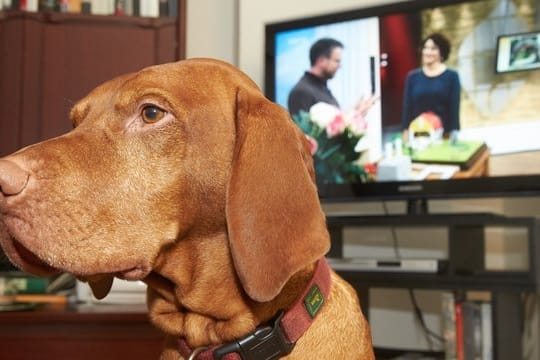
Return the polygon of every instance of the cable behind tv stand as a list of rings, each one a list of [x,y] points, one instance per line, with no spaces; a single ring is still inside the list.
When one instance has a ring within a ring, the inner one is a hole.
[[[540,251],[538,246],[539,222],[535,217],[510,217],[486,213],[429,214],[347,216],[327,216],[327,225],[333,242],[328,257],[343,258],[343,229],[349,227],[446,227],[448,231],[448,250],[447,267],[441,271],[432,273],[384,272],[357,270],[336,270],[356,288],[365,314],[369,315],[369,288],[390,288],[435,289],[453,291],[481,290],[490,292],[492,300],[493,345],[494,359],[521,359],[523,354],[522,347],[521,330],[523,315],[521,297],[523,293],[538,293],[538,288]],[[495,271],[486,268],[486,245],[485,228],[491,226],[505,228],[525,228],[527,233],[528,269],[505,271],[499,270]]]

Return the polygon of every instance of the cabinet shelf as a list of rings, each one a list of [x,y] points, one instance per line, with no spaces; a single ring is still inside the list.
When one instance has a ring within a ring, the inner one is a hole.
[[[429,282],[436,281],[439,286],[446,289],[451,289],[462,287],[469,289],[490,289],[520,291],[538,291],[538,280],[540,276],[538,262],[540,251],[537,241],[539,230],[539,223],[536,218],[526,217],[508,217],[499,215],[482,213],[473,213],[469,214],[442,214],[371,216],[328,216],[327,223],[332,239],[332,247],[328,256],[339,258],[343,257],[343,237],[342,230],[346,227],[382,227],[386,226],[399,227],[445,227],[449,229],[449,242],[448,266],[435,274],[397,273],[382,273],[363,271],[339,271],[349,280],[353,282],[355,277],[361,278],[363,282],[371,283],[376,286],[394,285],[400,287],[409,287],[413,285],[423,287],[429,287]],[[485,242],[484,235],[485,227],[495,226],[506,228],[523,228],[527,230],[528,244],[528,269],[516,271],[500,270],[488,270],[485,266]]]
[[[391,288],[407,288],[430,289],[436,288],[442,290],[482,290],[497,291],[520,292],[524,291],[531,292],[535,292],[538,288],[524,277],[527,273],[520,272],[492,273],[485,275],[466,275],[460,276],[456,275],[434,274],[397,273],[381,272],[359,271],[343,271],[338,271],[341,276],[351,283],[366,287]]]
[[[103,15],[81,14],[54,12],[29,12],[14,10],[7,10],[5,11],[0,11],[0,20],[28,19],[30,20],[54,24],[60,24],[71,23],[83,25],[89,24],[115,25],[120,26],[133,26],[157,28],[177,23],[177,17],[150,17],[128,16]]]
[[[360,270],[337,270],[338,273],[356,288],[365,314],[369,314],[369,288],[392,288],[425,289],[459,291],[479,290],[491,292],[494,354],[495,359],[517,359],[522,358],[523,351],[521,343],[522,305],[522,293],[538,293],[538,281],[539,277],[538,260],[540,256],[538,244],[539,222],[535,217],[511,217],[482,213],[470,214],[431,214],[375,216],[329,216],[326,221],[333,243],[328,257],[339,258],[343,257],[343,228],[350,227],[448,227],[448,266],[440,271],[432,273],[383,272]],[[527,245],[528,269],[516,271],[487,269],[485,265],[485,228],[490,226],[506,228],[525,228],[527,233]]]
[[[86,305],[55,306],[49,305],[31,311],[5,312],[0,313],[0,359],[28,359],[37,358],[47,360],[79,359],[83,360],[98,359],[107,360],[128,358],[129,359],[157,359],[161,353],[163,342],[163,334],[154,327],[150,323],[145,305],[99,305],[90,306]]]

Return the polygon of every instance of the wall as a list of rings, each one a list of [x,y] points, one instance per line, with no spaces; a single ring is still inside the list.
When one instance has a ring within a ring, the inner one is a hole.
[[[237,53],[238,4],[238,0],[187,0],[186,57],[190,58],[197,57],[211,57],[221,59],[234,64],[238,64],[237,57]]]

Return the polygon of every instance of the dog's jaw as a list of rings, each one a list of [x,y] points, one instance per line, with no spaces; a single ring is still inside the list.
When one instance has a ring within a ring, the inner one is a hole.
[[[70,272],[81,278],[90,275],[98,273],[95,270],[90,273],[85,272],[83,268],[79,268],[75,261],[67,261],[53,252],[45,252],[40,244],[47,243],[52,243],[54,239],[36,234],[31,235],[33,227],[24,220],[24,214],[13,214],[6,212],[1,216],[0,227],[0,243],[6,255],[12,263],[24,271],[40,276],[47,276],[54,275],[60,272]],[[141,280],[149,274],[151,270],[151,265],[140,261],[127,259],[124,263],[117,264],[109,267],[103,266],[99,273],[103,274],[107,274],[128,280]]]
[[[16,240],[10,233],[2,222],[0,222],[0,242],[5,253],[12,263],[18,267],[28,272],[41,276],[48,276],[56,274],[61,271],[49,265],[43,260],[38,257]]]

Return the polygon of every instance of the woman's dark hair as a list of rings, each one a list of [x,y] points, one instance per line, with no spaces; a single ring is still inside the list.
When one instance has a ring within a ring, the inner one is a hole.
[[[310,49],[310,62],[312,66],[316,63],[317,59],[322,56],[329,58],[331,55],[333,49],[337,47],[343,48],[343,44],[335,39],[329,38],[321,38],[312,45]]]
[[[451,47],[451,45],[448,39],[443,35],[439,33],[434,33],[427,36],[422,40],[421,44],[421,48],[423,48],[428,40],[432,40],[439,49],[442,60],[442,61],[446,61],[447,60],[450,53]]]

